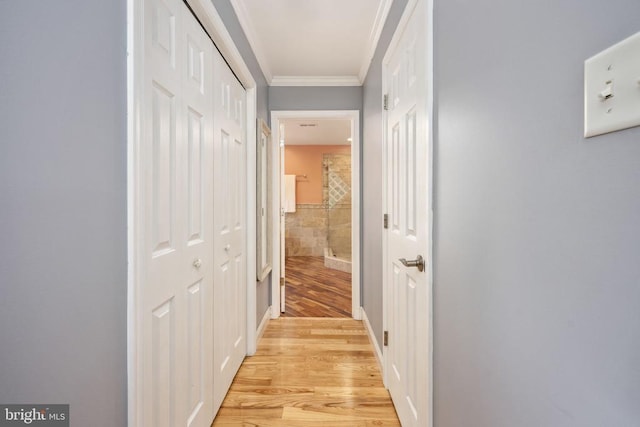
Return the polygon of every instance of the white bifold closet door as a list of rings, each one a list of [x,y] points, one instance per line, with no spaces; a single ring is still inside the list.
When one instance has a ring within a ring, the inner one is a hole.
[[[246,110],[246,93],[217,51],[214,57],[214,161],[215,181],[214,236],[215,241],[214,262],[214,323],[215,337],[214,360],[214,407],[217,412],[246,354],[246,306],[247,263],[246,258],[246,190],[247,186],[245,122]]]
[[[246,352],[246,240],[245,236],[246,222],[244,194],[246,169],[244,127],[245,93],[206,34],[181,0],[146,0],[144,8],[144,86],[139,163],[141,182],[138,212],[143,224],[139,291],[137,297],[139,383],[137,397],[140,425],[152,427],[175,426],[209,426]]]

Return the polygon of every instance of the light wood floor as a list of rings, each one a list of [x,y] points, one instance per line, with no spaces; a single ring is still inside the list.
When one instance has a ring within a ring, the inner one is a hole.
[[[212,426],[309,427],[361,427],[400,426],[388,392],[383,385],[378,365],[366,332],[361,322],[350,319],[280,318],[270,322],[259,344],[256,355],[245,359]]]
[[[295,317],[351,317],[351,275],[352,274],[324,267],[324,257],[299,256],[287,258],[285,267],[286,283],[286,311],[282,316]]]

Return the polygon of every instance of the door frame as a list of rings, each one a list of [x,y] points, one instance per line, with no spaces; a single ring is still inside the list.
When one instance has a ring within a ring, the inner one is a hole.
[[[127,0],[127,229],[127,259],[128,263],[127,286],[127,376],[128,426],[141,425],[142,401],[141,375],[139,351],[142,345],[139,330],[141,323],[141,312],[137,308],[144,264],[143,239],[144,226],[142,177],[145,172],[141,167],[141,141],[144,136],[143,109],[145,52],[144,47],[144,0]],[[192,10],[245,89],[246,93],[246,130],[247,204],[246,208],[247,228],[246,246],[247,262],[247,355],[255,354],[257,344],[256,311],[256,224],[254,220],[256,207],[256,147],[257,85],[253,77],[215,8],[210,0],[185,0]]]
[[[272,153],[273,164],[272,189],[281,189],[280,119],[343,119],[350,120],[352,137],[351,148],[352,226],[352,317],[357,320],[362,320],[361,307],[360,240],[361,236],[360,177],[360,110],[303,110],[299,111],[287,110],[276,110],[271,112],[271,127],[273,136]],[[280,226],[281,210],[281,192],[274,191],[272,211],[273,215],[273,266],[271,286],[271,315],[272,319],[280,317],[280,297],[279,280],[281,276],[281,268],[279,260],[281,255]]]
[[[426,69],[427,77],[426,88],[427,92],[428,148],[429,161],[427,167],[430,178],[428,190],[429,212],[429,238],[425,272],[428,276],[431,291],[429,312],[430,324],[428,340],[429,352],[428,366],[429,414],[429,426],[433,425],[433,351],[434,347],[433,332],[433,230],[434,219],[433,215],[434,139],[434,96],[433,92],[434,88],[433,78],[434,74],[433,45],[433,18],[434,0],[409,0],[383,58],[382,65],[382,94],[389,94],[387,67],[391,59],[391,54],[399,43],[402,35],[407,26],[412,13],[419,1],[426,1],[426,16],[422,16],[426,27]],[[383,330],[388,331],[390,311],[390,287],[388,269],[389,262],[388,245],[388,230],[384,230],[383,237]],[[388,112],[383,109],[382,121],[383,143],[383,200],[384,212],[389,212],[388,204],[389,198],[387,193],[388,183],[386,171],[390,160],[387,155],[388,140],[387,123]],[[383,346],[383,380],[386,387],[388,387],[389,373],[388,365],[389,359],[387,352],[389,347]]]

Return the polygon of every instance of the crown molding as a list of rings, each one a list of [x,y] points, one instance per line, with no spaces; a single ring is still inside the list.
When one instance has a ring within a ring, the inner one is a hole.
[[[230,0],[230,4],[234,10],[240,24],[242,28],[264,76],[267,82],[267,85],[271,85],[273,77],[270,66],[266,58],[262,44],[254,29],[255,25],[249,15],[244,0]]]
[[[274,76],[271,82],[271,86],[361,86],[362,83],[358,76]]]
[[[377,11],[375,20],[368,39],[366,50],[366,54],[363,59],[358,77],[363,85],[368,72],[372,60],[376,50],[382,32],[392,4],[394,0],[381,0]]]

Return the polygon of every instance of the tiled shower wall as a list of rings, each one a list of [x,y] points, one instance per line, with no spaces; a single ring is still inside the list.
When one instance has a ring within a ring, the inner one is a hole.
[[[324,174],[323,185],[323,198],[327,206],[328,226],[328,233],[327,238],[328,247],[332,249],[335,256],[345,259],[351,259],[351,158],[349,154],[324,154],[323,163]]]
[[[286,214],[285,221],[285,256],[324,256],[324,249],[330,247],[338,257],[350,259],[351,253],[351,172],[350,155],[340,154],[323,154],[323,204],[298,204],[295,212]]]
[[[285,256],[324,256],[324,249],[327,245],[327,220],[326,209],[324,205],[316,204],[298,204],[296,207],[296,212],[286,213],[285,222]]]

